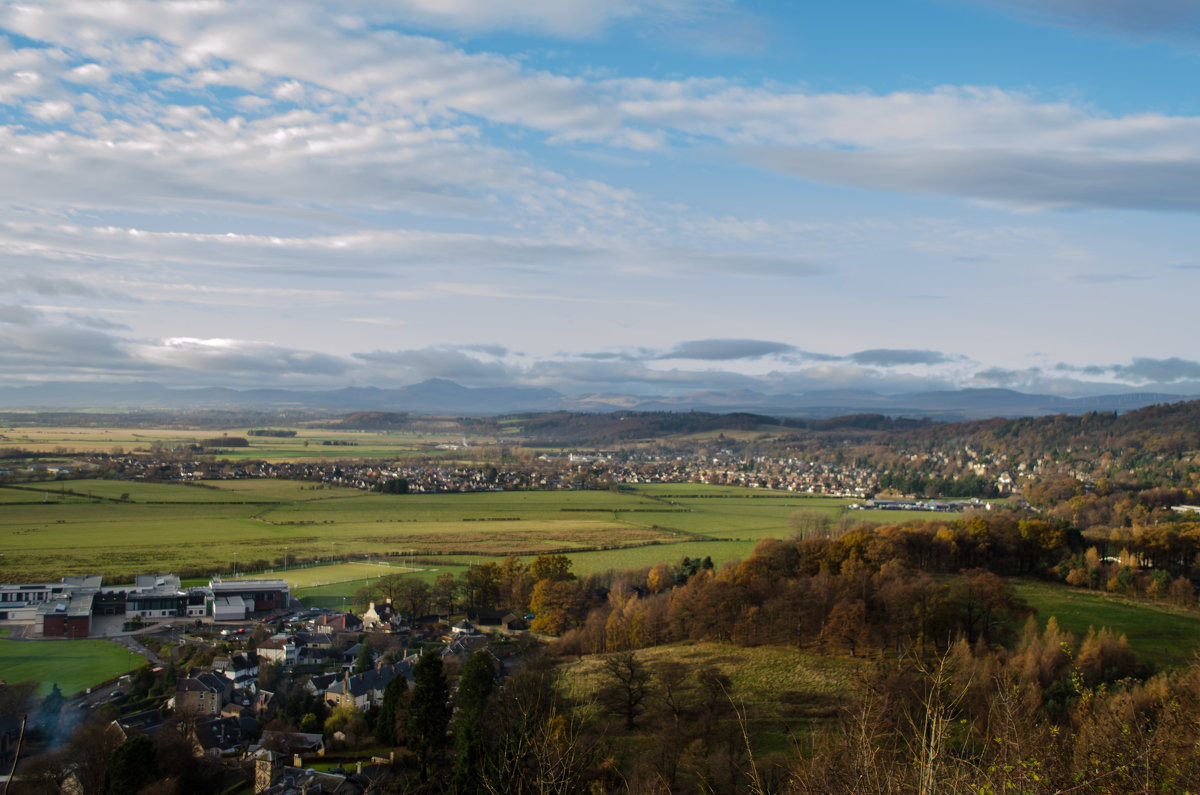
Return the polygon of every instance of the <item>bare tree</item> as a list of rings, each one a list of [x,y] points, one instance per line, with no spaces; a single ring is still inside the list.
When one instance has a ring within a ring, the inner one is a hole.
[[[624,719],[626,730],[632,730],[635,726],[636,720],[645,708],[645,701],[650,690],[651,672],[644,662],[632,651],[624,651],[607,655],[601,662],[602,685],[597,693],[597,699],[615,713]]]

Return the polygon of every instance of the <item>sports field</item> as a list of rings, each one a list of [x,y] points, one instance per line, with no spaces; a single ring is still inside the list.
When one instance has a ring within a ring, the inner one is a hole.
[[[72,640],[32,642],[0,639],[0,678],[10,683],[33,681],[38,683],[38,694],[44,696],[57,684],[64,695],[68,696],[141,667],[146,663],[145,658],[107,640]]]
[[[414,573],[420,571],[420,567],[409,567],[400,563],[391,564],[372,562],[365,559],[359,563],[339,563],[282,569],[269,569],[263,572],[222,578],[228,580],[275,578],[286,580],[293,590],[343,583],[356,583],[360,585],[372,582],[385,575]]]

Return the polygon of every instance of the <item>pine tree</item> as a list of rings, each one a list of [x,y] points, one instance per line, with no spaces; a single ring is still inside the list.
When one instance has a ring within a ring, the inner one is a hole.
[[[483,649],[473,654],[463,669],[456,697],[457,710],[454,719],[454,729],[456,752],[455,777],[458,793],[481,793],[480,774],[487,749],[484,736],[484,720],[489,698],[496,682],[496,669],[491,654]]]
[[[378,742],[386,746],[395,746],[401,742],[400,720],[409,693],[407,679],[403,676],[397,676],[385,687],[384,696],[376,720],[374,733]]]
[[[428,781],[433,752],[446,744],[451,711],[448,703],[449,689],[440,656],[435,652],[428,652],[421,657],[413,667],[414,685],[409,704],[408,729],[410,747],[417,752],[420,762],[420,773],[422,784]]]

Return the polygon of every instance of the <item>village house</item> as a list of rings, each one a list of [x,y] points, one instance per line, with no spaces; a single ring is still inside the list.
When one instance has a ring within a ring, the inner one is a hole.
[[[180,680],[177,685],[175,700],[175,708],[177,712],[211,716],[220,715],[223,706],[231,699],[234,686],[232,681],[212,672],[203,672],[191,677]]]
[[[389,683],[399,675],[410,679],[412,665],[416,658],[412,656],[402,662],[371,669],[358,675],[351,675],[348,670],[344,672],[342,678],[333,682],[324,692],[325,700],[333,706],[351,705],[365,710],[383,702],[384,691]]]
[[[259,660],[276,664],[293,665],[298,661],[298,653],[296,644],[287,635],[276,635],[264,641],[257,646],[256,653]]]
[[[256,683],[258,672],[258,664],[256,659],[242,654],[236,654],[231,657],[219,657],[213,660],[213,667],[216,672],[220,673],[233,682],[235,687],[240,689],[252,686]]]

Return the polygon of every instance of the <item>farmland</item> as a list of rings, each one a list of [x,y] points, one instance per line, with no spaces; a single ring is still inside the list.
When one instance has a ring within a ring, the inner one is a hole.
[[[0,543],[4,580],[20,582],[100,572],[110,584],[129,580],[138,572],[169,571],[188,576],[260,571],[292,564],[373,557],[397,564],[404,555],[445,557],[448,563],[469,563],[472,559],[558,552],[572,555],[580,572],[639,567],[687,556],[710,557],[717,563],[746,556],[761,538],[787,536],[790,517],[798,511],[815,512],[835,523],[845,514],[848,501],[750,489],[655,485],[632,491],[519,491],[454,494],[385,495],[304,482],[268,479],[248,479],[189,483],[146,483],[134,481],[74,480],[0,489]],[[856,520],[881,519],[863,511],[847,515]]]
[[[14,448],[46,456],[68,456],[72,454],[146,452],[201,443],[226,436],[246,438],[246,447],[217,447],[212,450],[227,460],[299,461],[344,458],[393,458],[411,455],[444,455],[435,446],[440,443],[462,441],[452,432],[445,434],[312,429],[298,429],[293,437],[248,436],[246,427],[223,429],[195,429],[39,427],[16,427],[0,431],[0,446]]]

